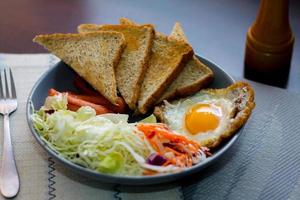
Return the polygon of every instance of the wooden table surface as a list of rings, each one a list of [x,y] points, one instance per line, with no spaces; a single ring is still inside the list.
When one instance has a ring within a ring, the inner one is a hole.
[[[181,22],[188,38],[196,53],[210,60],[220,66],[231,75],[241,77],[243,76],[243,64],[246,33],[248,28],[254,20],[258,9],[259,0],[201,0],[167,0],[163,1],[159,0],[143,1],[133,0],[129,1],[121,0],[112,0],[108,1],[100,0],[19,0],[2,0],[0,3],[0,53],[34,53],[47,52],[37,44],[32,43],[32,38],[37,34],[60,32],[64,33],[75,32],[78,24],[83,23],[118,23],[118,18],[123,17],[127,17],[141,23],[152,23],[156,25],[157,30],[169,34],[175,21]],[[300,38],[300,30],[299,26],[300,18],[300,1],[296,0],[290,0],[290,23],[296,39],[294,49],[289,80],[287,89],[293,91],[300,92],[300,47],[298,39]]]

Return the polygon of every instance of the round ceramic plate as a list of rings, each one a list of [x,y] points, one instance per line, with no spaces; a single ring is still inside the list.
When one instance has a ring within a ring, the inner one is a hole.
[[[53,157],[63,165],[80,174],[103,182],[123,184],[126,185],[150,185],[169,182],[177,180],[200,171],[220,158],[233,144],[237,139],[241,133],[241,129],[231,138],[223,143],[214,151],[213,156],[210,157],[203,162],[179,172],[162,175],[146,176],[118,176],[105,174],[97,172],[73,163],[60,156],[54,151],[42,140],[40,136],[35,130],[31,121],[32,107],[39,109],[43,105],[48,93],[48,88],[55,88],[59,91],[73,90],[76,91],[72,83],[76,74],[72,69],[62,62],[59,62],[46,71],[35,84],[29,96],[27,104],[27,118],[28,124],[32,133],[40,145]],[[198,56],[201,61],[212,69],[215,77],[213,83],[208,87],[213,88],[223,88],[228,86],[234,82],[234,80],[220,68],[211,62],[203,58]]]

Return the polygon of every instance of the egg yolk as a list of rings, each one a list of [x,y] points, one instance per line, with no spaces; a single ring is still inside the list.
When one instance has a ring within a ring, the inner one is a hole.
[[[189,109],[185,116],[185,126],[186,128],[189,132],[190,133],[194,135],[203,132],[214,130],[217,128],[220,122],[220,118],[222,114],[221,111],[220,107],[218,107],[214,105],[200,103],[202,104],[197,104],[193,106],[193,107]]]

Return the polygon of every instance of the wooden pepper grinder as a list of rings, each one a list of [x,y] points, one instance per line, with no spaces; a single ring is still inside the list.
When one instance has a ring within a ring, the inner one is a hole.
[[[288,0],[261,0],[259,11],[255,21],[248,31],[247,36],[245,56],[245,63],[244,73],[245,77],[257,81],[276,86],[285,87],[288,79],[294,40],[294,36],[291,30],[289,22],[289,9]]]

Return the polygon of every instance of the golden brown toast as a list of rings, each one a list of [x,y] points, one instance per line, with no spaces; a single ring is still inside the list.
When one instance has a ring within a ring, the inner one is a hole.
[[[166,90],[161,97],[156,103],[158,104],[164,100],[168,100],[180,97],[185,97],[190,95],[198,91],[206,86],[213,81],[213,73],[211,69],[206,66],[201,62],[199,60],[196,56],[192,56],[194,57],[188,61],[188,62],[179,75]],[[174,26],[172,31],[170,37],[188,42],[186,37],[180,24],[180,23],[176,22]]]
[[[166,88],[174,81],[181,71],[188,60],[192,58],[193,52],[192,48],[185,42],[181,41],[160,34],[155,36],[155,37],[152,49],[152,54],[149,61],[149,65],[145,75],[141,90],[141,93],[138,102],[138,109],[140,113],[146,113],[156,102],[161,96]],[[121,18],[120,21],[121,24],[135,24],[135,23],[125,18]]]
[[[80,34],[59,34],[39,35],[34,38],[33,41],[38,43],[47,49],[61,59],[72,68],[106,98],[114,104],[117,104],[117,89],[114,68],[118,64],[122,51],[125,46],[125,40],[122,34],[118,32],[103,32],[99,32]]]
[[[145,72],[147,68],[154,36],[154,28],[150,25],[137,26],[135,25],[105,25],[85,24],[81,24],[78,28],[79,33],[98,31],[115,31],[119,32],[123,34],[127,44],[123,52],[119,63],[115,70],[116,74],[117,86],[119,91],[124,99],[128,105],[130,109],[134,110],[140,93],[140,89],[144,76]]]

